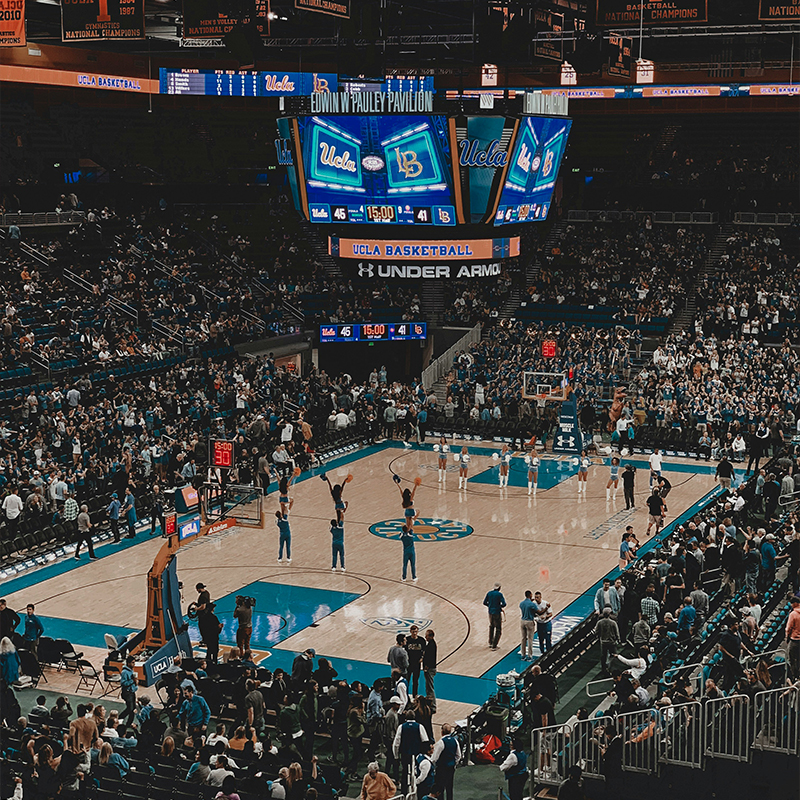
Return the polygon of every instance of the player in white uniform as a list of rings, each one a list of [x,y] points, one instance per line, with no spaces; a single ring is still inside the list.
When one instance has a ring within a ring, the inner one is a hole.
[[[528,474],[527,478],[528,486],[528,494],[533,493],[535,496],[538,486],[538,473],[540,462],[540,458],[534,453],[531,455],[525,455],[525,461],[528,466]]]
[[[459,464],[459,489],[467,489],[468,470],[471,457],[466,446],[461,449],[461,453],[455,453],[454,458]]]
[[[446,472],[448,455],[450,448],[443,436],[440,439],[439,443],[434,445],[434,449],[438,454],[438,482],[442,482],[446,481]]]

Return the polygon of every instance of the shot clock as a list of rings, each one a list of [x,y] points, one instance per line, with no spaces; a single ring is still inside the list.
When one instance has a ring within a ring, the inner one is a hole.
[[[546,359],[552,359],[556,357],[557,353],[557,344],[556,340],[546,339],[542,341],[541,348],[542,357]]]
[[[427,334],[426,323],[418,322],[403,322],[399,323],[376,323],[320,325],[319,343],[332,342],[374,342],[424,340]]]
[[[210,452],[209,457],[210,465],[214,468],[231,468],[234,463],[234,445],[232,441],[213,439],[210,442]]]

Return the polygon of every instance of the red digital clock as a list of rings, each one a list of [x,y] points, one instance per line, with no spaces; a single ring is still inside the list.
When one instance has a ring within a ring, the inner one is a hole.
[[[210,443],[210,463],[212,467],[219,468],[232,468],[234,460],[234,451],[233,442],[224,440],[213,439]]]
[[[548,339],[542,341],[542,346],[541,350],[543,358],[551,359],[556,357],[557,353],[557,341]]]
[[[382,339],[386,338],[387,332],[387,324],[365,324],[361,326],[362,330],[362,338],[367,340]]]

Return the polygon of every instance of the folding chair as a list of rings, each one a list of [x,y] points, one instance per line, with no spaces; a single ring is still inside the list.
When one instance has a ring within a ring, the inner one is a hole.
[[[61,661],[59,667],[60,672],[62,666],[68,671],[75,672],[79,669],[78,661],[83,657],[83,652],[76,652],[72,644],[67,639],[55,639],[55,647],[59,649]]]
[[[48,681],[39,662],[34,654],[27,650],[21,649],[17,651],[20,661],[20,669],[21,673],[30,677],[33,687],[37,687],[39,683],[40,679],[44,678],[46,684]]]
[[[116,693],[117,696],[121,696],[121,667],[105,664],[103,665],[103,678],[105,682],[104,690],[101,696],[103,697],[110,696]]]
[[[100,675],[92,663],[85,659],[79,658],[76,663],[80,678],[79,682],[76,688],[76,694],[83,686],[90,695],[99,685],[102,689],[102,681]]]

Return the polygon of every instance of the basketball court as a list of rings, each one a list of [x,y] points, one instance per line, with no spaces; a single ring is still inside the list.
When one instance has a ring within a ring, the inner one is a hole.
[[[223,625],[222,646],[235,643],[233,611],[237,594],[256,598],[252,647],[263,666],[289,668],[296,653],[310,647],[331,660],[341,677],[367,683],[388,674],[387,653],[397,632],[406,632],[411,624],[435,629],[439,658],[436,692],[439,700],[438,722],[463,717],[494,690],[496,676],[513,668],[521,672],[518,605],[527,589],[541,591],[556,613],[554,641],[590,611],[596,583],[616,568],[621,535],[628,524],[645,543],[649,468],[644,455],[621,460],[636,465],[636,511],[625,511],[621,485],[616,500],[605,501],[609,458],[597,458],[590,469],[586,495],[577,495],[577,463],[569,456],[543,454],[536,497],[527,494],[527,467],[520,452],[511,461],[508,489],[498,487],[497,443],[454,440],[451,452],[467,445],[472,456],[468,490],[458,491],[457,465],[450,453],[446,482],[439,483],[433,442],[410,449],[395,441],[375,445],[328,462],[323,468],[333,482],[341,482],[350,472],[354,477],[343,493],[349,504],[345,520],[346,573],[332,573],[329,522],[334,515],[333,503],[319,468],[301,476],[291,490],[292,565],[277,563],[278,535],[274,514],[279,500],[272,491],[264,500],[266,528],[234,527],[197,539],[177,552],[177,575],[183,584],[182,609],[196,598],[195,583],[207,584]],[[97,562],[75,561],[71,556],[5,580],[2,592],[14,609],[33,601],[49,636],[67,638],[100,667],[106,652],[102,635],[138,632],[144,627],[147,609],[146,575],[164,540],[148,537],[149,525],[133,540],[99,545]],[[686,519],[715,488],[713,464],[665,457],[665,473],[672,484],[667,522]],[[401,581],[402,547],[399,540],[402,512],[398,488],[411,486],[418,475],[422,481],[416,493],[418,583]],[[509,605],[498,652],[489,649],[484,595],[498,581]],[[199,633],[190,625],[191,640],[198,643]]]

